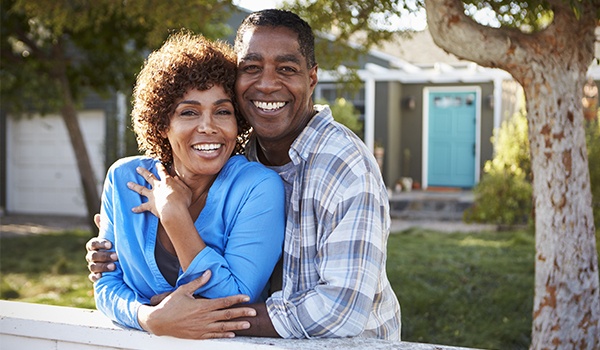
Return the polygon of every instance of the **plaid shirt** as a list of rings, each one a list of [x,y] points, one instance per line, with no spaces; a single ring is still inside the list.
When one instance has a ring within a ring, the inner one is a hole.
[[[288,205],[283,259],[283,288],[271,296],[266,302],[270,318],[277,332],[284,338],[338,337],[358,336],[400,340],[400,306],[386,275],[386,249],[390,223],[388,195],[375,159],[360,139],[348,129],[333,120],[329,106],[314,106],[318,113],[309,123],[292,145],[289,153],[296,172],[282,174],[284,182],[292,183],[290,201]],[[249,142],[248,157],[256,161],[256,139]]]

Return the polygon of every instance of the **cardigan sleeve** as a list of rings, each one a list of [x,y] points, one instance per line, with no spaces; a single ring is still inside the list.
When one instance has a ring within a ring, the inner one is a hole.
[[[241,201],[234,200],[226,204],[233,214],[226,216],[226,220],[233,221],[224,223],[227,228],[225,235],[227,241],[221,252],[209,247],[204,248],[196,257],[185,272],[180,277],[177,284],[187,283],[201,275],[205,270],[210,269],[212,273],[210,281],[198,290],[197,294],[206,298],[216,298],[239,294],[244,294],[250,296],[250,302],[262,301],[266,296],[262,294],[275,266],[281,255],[285,225],[284,196],[284,189],[280,178],[276,173],[269,170],[260,172],[261,176],[256,180],[252,181],[249,189],[243,190],[246,194]],[[242,175],[248,177],[252,172]]]

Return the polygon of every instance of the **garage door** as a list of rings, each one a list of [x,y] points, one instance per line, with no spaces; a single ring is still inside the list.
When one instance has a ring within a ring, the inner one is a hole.
[[[7,211],[14,213],[71,215],[82,216],[87,215],[86,207],[75,158],[64,122],[58,114],[41,117],[14,119],[9,117],[7,121]],[[79,113],[79,120],[100,192],[105,172],[104,165],[105,116],[103,111],[87,111]]]

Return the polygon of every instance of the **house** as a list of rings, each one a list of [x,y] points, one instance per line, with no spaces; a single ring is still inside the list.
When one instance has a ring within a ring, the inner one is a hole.
[[[505,71],[480,67],[473,63],[461,61],[437,48],[426,31],[416,33],[410,38],[372,51],[363,59],[358,73],[363,83],[359,92],[347,97],[359,110],[364,121],[364,141],[381,158],[382,172],[388,187],[393,188],[401,178],[411,178],[415,188],[471,188],[479,181],[484,163],[493,156],[494,148],[490,140],[494,129],[517,108],[516,97],[519,87]],[[3,212],[14,213],[83,216],[87,214],[75,158],[62,118],[58,115],[17,118],[8,115],[0,108],[0,218]],[[80,122],[100,192],[106,168],[115,160],[127,154],[125,150],[129,103],[122,94],[116,94],[104,100],[94,95],[88,96],[79,115]],[[340,94],[335,73],[321,70],[314,97],[332,101]],[[229,25],[236,29],[247,13],[240,11],[232,14]],[[600,79],[600,69],[596,66],[590,73],[598,84]]]

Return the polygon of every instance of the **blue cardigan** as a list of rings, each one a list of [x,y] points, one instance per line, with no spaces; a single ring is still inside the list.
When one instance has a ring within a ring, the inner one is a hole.
[[[102,199],[100,236],[111,241],[119,257],[115,271],[103,273],[103,277],[94,284],[96,307],[114,321],[129,327],[142,329],[137,320],[137,312],[140,305],[147,304],[152,296],[169,291],[202,275],[209,268],[213,274],[208,283],[196,291],[196,295],[206,298],[216,298],[239,294],[249,295],[252,303],[265,299],[269,277],[281,255],[285,227],[284,190],[282,182],[278,174],[255,162],[249,162],[244,156],[234,156],[225,165],[210,188],[204,208],[195,222],[195,227],[207,246],[194,259],[184,274],[181,270],[175,288],[166,281],[157,265],[154,252],[157,239],[158,218],[149,212],[135,214],[130,209],[145,202],[146,198],[127,188],[127,182],[134,182],[149,187],[144,178],[136,173],[136,167],[144,167],[158,177],[156,169],[157,160],[147,157],[136,156],[122,159],[113,164],[109,170],[104,185]]]

